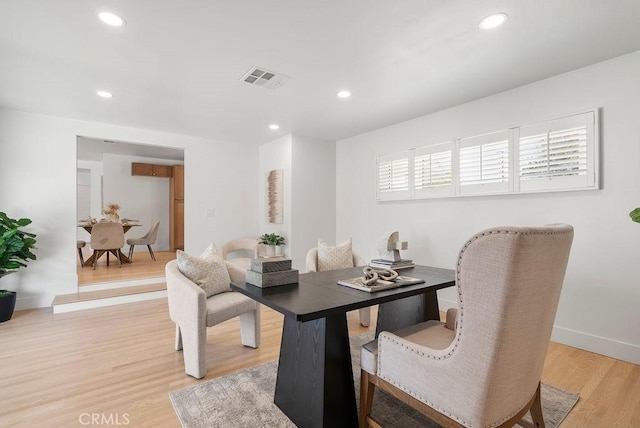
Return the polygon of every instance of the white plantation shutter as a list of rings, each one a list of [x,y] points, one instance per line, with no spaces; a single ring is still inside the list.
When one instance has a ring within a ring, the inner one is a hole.
[[[414,182],[415,196],[418,197],[453,195],[452,166],[452,162],[453,142],[450,142],[416,149],[414,155]]]
[[[510,155],[509,150],[509,130],[502,131],[475,137],[467,138],[460,140],[459,159],[459,174],[460,194],[502,193],[509,190]]]
[[[518,183],[520,191],[556,190],[591,187],[595,186],[594,158],[594,116],[593,112],[577,115],[522,127],[519,129],[518,148],[518,160],[519,166]]]
[[[410,191],[409,187],[410,181],[410,160],[411,154],[409,151],[391,155],[379,156],[377,160],[377,200],[404,199],[410,197]]]

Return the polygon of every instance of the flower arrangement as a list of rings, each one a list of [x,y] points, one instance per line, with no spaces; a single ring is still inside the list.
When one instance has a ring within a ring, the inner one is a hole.
[[[103,209],[103,213],[107,216],[112,218],[117,219],[119,218],[118,211],[120,208],[119,204],[115,203],[108,203]]]

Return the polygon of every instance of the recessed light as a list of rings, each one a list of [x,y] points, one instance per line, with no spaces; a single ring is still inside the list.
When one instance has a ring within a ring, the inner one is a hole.
[[[278,130],[280,128],[279,125],[275,124],[270,124],[269,127],[269,129],[274,130]]]
[[[351,92],[350,92],[346,90],[342,90],[336,93],[337,97],[345,99],[345,98],[349,98],[351,96]]]
[[[505,23],[509,15],[502,13],[496,13],[488,16],[482,19],[479,25],[480,28],[484,30],[492,29],[500,26]]]
[[[113,96],[113,94],[107,91],[101,90],[96,91],[96,93],[97,95],[103,98],[112,98]]]
[[[126,21],[121,17],[120,16],[110,12],[103,11],[98,13],[98,17],[105,23],[111,26],[115,26],[117,27],[122,26],[126,24]]]

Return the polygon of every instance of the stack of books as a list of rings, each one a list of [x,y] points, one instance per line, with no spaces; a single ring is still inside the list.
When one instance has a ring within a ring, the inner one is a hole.
[[[247,271],[246,282],[247,283],[263,288],[296,283],[298,282],[298,270],[291,270],[292,264],[290,259],[273,260],[257,259],[251,259],[251,269]]]
[[[369,264],[370,267],[382,269],[390,269],[395,270],[415,267],[415,265],[411,259],[403,259],[396,261],[392,260],[380,259],[373,259]]]

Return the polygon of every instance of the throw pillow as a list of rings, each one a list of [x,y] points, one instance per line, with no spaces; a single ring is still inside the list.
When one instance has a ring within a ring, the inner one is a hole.
[[[216,243],[211,243],[204,251],[200,256],[200,258],[204,258],[215,257],[223,258],[221,249],[218,248],[215,244]]]
[[[317,258],[318,271],[324,271],[345,268],[354,266],[353,262],[352,245],[352,240],[350,237],[348,240],[335,246],[331,246],[329,245],[321,239],[318,240],[318,254]]]
[[[231,291],[230,286],[231,281],[226,264],[222,258],[206,252],[202,254],[205,257],[198,257],[190,255],[178,249],[177,254],[177,265],[179,270],[183,275],[203,289],[207,297],[224,292]]]

